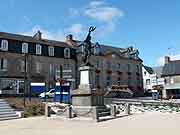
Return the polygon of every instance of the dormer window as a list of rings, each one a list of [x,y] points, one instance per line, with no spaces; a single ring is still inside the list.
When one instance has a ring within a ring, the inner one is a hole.
[[[28,43],[22,43],[22,53],[28,53]]]
[[[48,48],[48,52],[49,56],[54,56],[54,47],[53,46],[49,46]]]
[[[99,47],[95,47],[94,50],[94,54],[97,55],[101,52],[100,51]]]
[[[37,44],[36,47],[36,53],[37,55],[41,55],[42,51],[42,46],[39,44]]]
[[[3,51],[8,51],[8,41],[6,40],[2,40],[1,43],[1,48],[0,49]]]
[[[70,58],[70,48],[65,48],[64,51],[64,58]]]

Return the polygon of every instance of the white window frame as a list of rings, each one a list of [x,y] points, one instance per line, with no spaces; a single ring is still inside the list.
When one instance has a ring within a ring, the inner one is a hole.
[[[28,43],[22,43],[22,53],[28,53]]]
[[[42,67],[41,63],[40,62],[36,62],[36,73],[41,73]]]
[[[48,49],[48,55],[50,56],[54,56],[54,47],[53,46],[49,46]]]
[[[56,68],[55,78],[58,79],[60,79],[60,75],[61,73],[60,68]]]
[[[8,40],[2,40],[1,43],[1,48],[0,49],[3,51],[8,51]]]
[[[64,58],[70,58],[70,48],[65,48],[64,51]]]
[[[7,71],[8,66],[8,62],[7,59],[1,58],[0,61],[0,70],[3,71]]]
[[[37,55],[41,55],[42,53],[42,46],[40,44],[36,44],[36,53]]]
[[[29,72],[27,71],[28,69],[28,62],[26,60],[26,71],[24,70],[25,66],[25,61],[23,60],[21,60],[20,67],[21,72]]]

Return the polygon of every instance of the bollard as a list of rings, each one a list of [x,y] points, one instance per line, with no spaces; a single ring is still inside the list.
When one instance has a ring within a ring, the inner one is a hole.
[[[98,110],[96,106],[93,106],[92,112],[93,110],[92,115],[92,117],[95,122],[98,122],[99,121]]]
[[[72,106],[70,105],[67,106],[66,114],[67,118],[72,118]]]
[[[45,115],[46,117],[50,117],[50,107],[47,102],[45,105]]]
[[[116,116],[116,105],[111,105],[111,115],[114,119]]]
[[[131,104],[127,103],[125,105],[125,114],[130,115],[130,105]]]

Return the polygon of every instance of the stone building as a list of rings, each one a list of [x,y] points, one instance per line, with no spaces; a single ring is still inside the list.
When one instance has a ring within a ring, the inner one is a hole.
[[[91,64],[95,66],[95,73],[96,71],[95,78],[95,86],[98,87],[105,89],[110,88],[113,86],[122,86],[129,87],[133,92],[135,96],[139,96],[143,95],[144,91],[143,89],[142,68],[142,61],[139,57],[138,54],[139,54],[138,50],[133,48],[133,47],[126,48],[122,48],[114,47],[106,45],[100,45],[100,47],[94,47],[93,51],[95,55],[91,56],[90,61]],[[75,40],[73,40],[72,35],[69,35],[66,42],[71,45],[77,48],[77,50],[78,67],[82,64],[80,63],[82,56],[81,54],[83,50],[83,46],[82,46],[78,48],[76,47],[82,42]],[[78,73],[77,82],[79,82],[79,75]]]
[[[72,89],[78,88],[79,80],[79,71],[78,69],[81,64],[81,59],[83,47],[77,47],[81,42],[73,39],[73,35],[68,35],[65,41],[63,42],[45,39],[42,38],[42,34],[38,31],[33,37],[8,33],[0,32],[0,88],[1,92],[8,93],[23,93],[24,89],[23,84],[25,79],[27,82],[25,83],[36,82],[46,82],[49,88],[53,88],[55,83],[59,77],[72,82]],[[133,91],[135,96],[142,95],[144,91],[143,89],[142,68],[142,61],[138,55],[138,50],[132,47],[126,48],[121,48],[113,47],[106,45],[100,45],[100,48],[96,47],[93,51],[95,55],[91,57],[91,62],[95,67],[95,86],[104,89],[110,88],[115,85],[119,85],[129,87]]]
[[[166,98],[171,98],[171,96],[178,98],[180,98],[180,60],[171,60],[170,57],[166,56],[165,59],[165,64],[162,71],[162,76],[165,80],[165,84],[163,93],[163,97]]]
[[[143,85],[145,92],[149,92],[150,91],[151,92],[153,84],[152,85],[153,81],[152,83],[152,78],[154,78],[154,75],[153,77],[151,76],[155,73],[154,72],[152,68],[147,66],[143,66],[142,69],[143,81]]]
[[[58,78],[63,78],[72,81],[72,88],[76,87],[75,81],[76,73],[76,54],[75,50],[71,46],[64,42],[48,40],[41,37],[41,32],[38,31],[33,37],[29,36],[20,35],[0,32],[0,87],[1,93],[24,93],[24,80],[28,81],[25,83],[36,82],[46,82],[49,88],[53,88],[55,83]]]

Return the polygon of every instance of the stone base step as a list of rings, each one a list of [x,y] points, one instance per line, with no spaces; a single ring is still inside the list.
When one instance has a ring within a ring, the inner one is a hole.
[[[10,115],[13,114],[17,114],[13,111],[6,111],[2,112],[1,110],[0,115],[0,116],[2,115],[6,115],[6,114]]]
[[[19,117],[18,113],[17,115],[13,108],[11,108],[7,102],[5,100],[1,99],[0,100],[0,120],[7,120],[20,118]]]
[[[7,120],[18,119],[20,117],[14,116],[10,117],[3,117],[1,118],[0,116],[0,121]]]
[[[1,107],[0,112],[0,113],[3,112],[13,112],[15,110],[11,108],[6,108],[2,109]]]
[[[17,117],[19,116],[15,113],[11,114],[2,114],[1,113],[0,118],[11,117]]]

